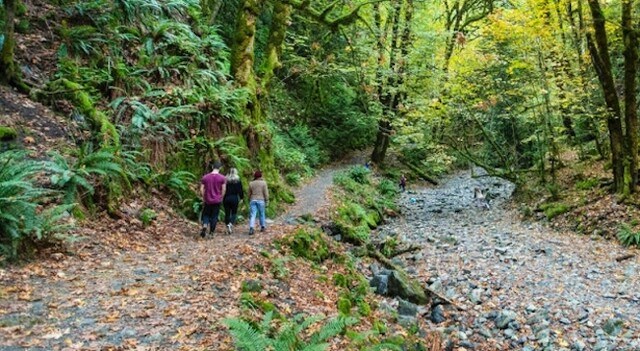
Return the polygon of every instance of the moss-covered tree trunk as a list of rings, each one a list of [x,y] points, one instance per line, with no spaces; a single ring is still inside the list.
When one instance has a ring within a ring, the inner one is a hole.
[[[624,85],[625,99],[624,97],[625,113],[625,139],[626,143],[625,168],[626,166],[625,183],[626,191],[633,193],[636,191],[636,185],[638,181],[638,124],[636,86],[637,65],[638,57],[638,46],[637,29],[633,24],[632,15],[634,0],[622,0],[622,27],[624,47],[624,68],[625,74]]]
[[[392,124],[391,122],[394,111],[390,109],[393,98],[390,90],[392,89],[391,84],[394,80],[379,73],[378,89],[379,101],[382,106],[382,116],[378,123],[378,129],[374,146],[371,157],[372,161],[376,163],[383,163],[390,143],[390,139],[392,131]],[[395,50],[400,41],[400,25],[401,3],[395,3],[393,13],[390,19],[391,23],[391,34],[389,38],[389,48],[384,45],[378,44],[379,65],[378,72],[385,70],[391,70],[395,67],[396,57]],[[384,56],[387,49],[389,52],[389,63],[388,68],[385,64]],[[378,23],[379,31],[383,32],[381,20],[377,17]],[[384,39],[387,36],[385,32]],[[382,43],[386,43],[385,39]]]
[[[622,114],[618,96],[612,72],[612,68],[605,25],[606,20],[603,13],[598,0],[589,0],[588,3],[591,10],[593,21],[593,26],[595,41],[589,34],[587,37],[588,46],[593,65],[598,76],[604,95],[605,102],[608,109],[607,120],[607,124],[611,149],[611,154],[614,182],[614,190],[617,192],[624,192],[624,142],[621,118]]]
[[[274,75],[275,70],[281,67],[280,58],[282,54],[282,50],[291,12],[291,6],[279,0],[276,0],[273,9],[273,17],[270,29],[268,42],[265,53],[265,59],[261,66],[261,84],[263,89],[265,89]]]
[[[5,14],[4,42],[0,56],[0,81],[1,83],[13,85],[23,92],[28,92],[28,87],[22,82],[18,68],[15,62],[15,57],[14,52],[16,43],[15,36],[15,28],[14,24],[15,20],[16,4],[16,0],[4,0]]]

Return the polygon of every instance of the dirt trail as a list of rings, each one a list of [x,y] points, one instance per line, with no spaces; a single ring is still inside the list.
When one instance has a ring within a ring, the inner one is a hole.
[[[513,187],[503,180],[489,177],[472,178],[466,171],[453,177],[438,188],[420,189],[403,195],[400,201],[404,218],[383,227],[377,234],[381,236],[395,236],[424,247],[420,253],[404,256],[403,261],[410,271],[467,310],[463,312],[450,311],[448,319],[432,327],[441,329],[462,348],[479,350],[488,345],[504,350],[640,350],[640,256],[637,250],[623,248],[617,243],[579,235],[552,231],[542,223],[522,223],[517,212],[505,204]],[[474,187],[482,188],[491,200],[491,209],[485,209],[473,199]],[[633,258],[620,262],[615,259],[628,254],[636,254]]]
[[[286,213],[269,226],[267,232],[248,237],[248,223],[238,224],[232,237],[223,234],[223,223],[218,224],[217,235],[203,240],[196,234],[200,231],[196,224],[183,221],[161,221],[145,229],[139,223],[124,220],[118,223],[81,229],[84,240],[74,247],[71,254],[55,253],[48,258],[0,270],[0,350],[116,350],[126,349],[167,350],[190,350],[197,349],[230,350],[232,342],[220,321],[226,317],[238,314],[241,286],[251,268],[269,264],[261,254],[273,239],[295,228],[284,221],[308,213],[316,214],[327,204],[326,195],[336,171],[347,166],[350,161],[324,170],[298,190],[298,202]],[[287,298],[288,293],[274,291],[275,296]],[[283,305],[295,303],[288,299]]]

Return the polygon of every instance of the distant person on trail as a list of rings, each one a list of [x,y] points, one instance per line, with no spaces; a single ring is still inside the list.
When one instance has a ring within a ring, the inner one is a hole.
[[[402,192],[404,192],[406,189],[406,178],[404,174],[402,174],[400,178],[400,180],[399,185]]]
[[[208,225],[210,235],[214,235],[215,230],[217,223],[221,204],[225,195],[226,187],[226,180],[225,176],[219,173],[221,166],[221,162],[215,161],[212,167],[212,172],[203,176],[200,188],[203,199],[204,205],[202,213],[202,229],[200,235],[203,239],[206,234],[207,227]]]
[[[370,170],[371,168],[371,161],[367,161],[364,166],[366,169]]]
[[[227,234],[231,236],[237,217],[237,213],[240,202],[244,197],[242,185],[236,168],[231,168],[226,177],[227,182],[226,186],[226,190],[223,203],[224,204],[225,218],[225,223],[227,227]]]
[[[266,230],[266,218],[265,209],[269,199],[269,196],[267,184],[262,178],[262,174],[259,170],[254,173],[254,180],[250,182],[249,187],[250,212],[249,235],[253,235],[256,216],[259,212],[259,217],[261,229],[262,232]]]

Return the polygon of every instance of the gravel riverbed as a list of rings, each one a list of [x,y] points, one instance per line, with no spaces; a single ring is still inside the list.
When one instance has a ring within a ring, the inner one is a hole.
[[[453,350],[640,350],[640,264],[638,256],[619,262],[615,258],[638,251],[621,247],[618,243],[576,234],[552,231],[542,222],[524,223],[509,201],[515,186],[504,180],[488,176],[472,177],[470,172],[460,172],[434,188],[417,189],[403,193],[399,201],[403,217],[378,228],[376,236],[396,236],[404,242],[424,246],[421,251],[403,255],[394,260],[406,267],[409,272],[455,302],[460,309],[439,306],[422,315],[432,320],[431,326],[445,334]],[[473,198],[474,188],[480,188],[489,200],[489,209]]]

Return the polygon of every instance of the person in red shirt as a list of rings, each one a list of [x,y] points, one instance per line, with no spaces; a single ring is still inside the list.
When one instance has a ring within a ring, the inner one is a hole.
[[[216,161],[213,165],[213,169],[211,173],[204,175],[202,179],[200,188],[204,204],[202,215],[202,229],[200,234],[203,239],[206,234],[207,227],[209,227],[209,231],[210,235],[214,235],[215,230],[218,220],[220,208],[226,191],[226,180],[225,176],[219,173],[221,166],[220,162]]]

